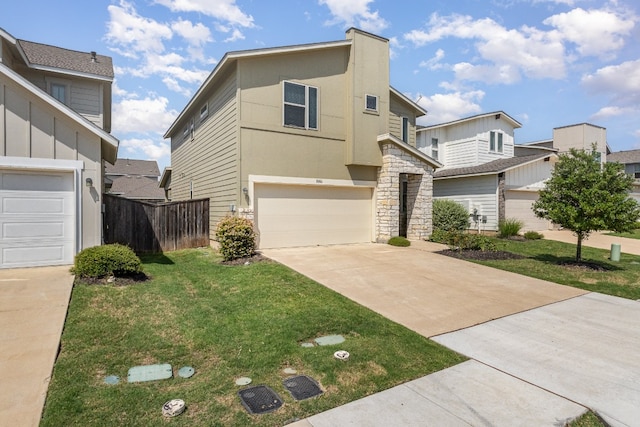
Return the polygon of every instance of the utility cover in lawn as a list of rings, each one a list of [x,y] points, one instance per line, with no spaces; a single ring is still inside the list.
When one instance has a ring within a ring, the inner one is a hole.
[[[323,393],[316,381],[309,377],[304,375],[297,376],[287,379],[282,383],[296,401],[305,400],[319,395]]]
[[[251,414],[262,414],[274,411],[282,406],[283,402],[279,395],[270,388],[264,385],[260,385],[242,390],[238,392],[241,401],[246,410]]]

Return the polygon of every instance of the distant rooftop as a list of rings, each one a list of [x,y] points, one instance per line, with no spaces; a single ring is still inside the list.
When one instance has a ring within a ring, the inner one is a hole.
[[[164,190],[160,188],[157,179],[138,175],[136,176],[121,176],[113,178],[113,182],[109,193],[132,199],[145,200],[165,200],[165,195]]]
[[[640,148],[635,150],[630,150],[615,152],[607,154],[607,162],[616,162],[624,164],[636,163],[640,163]]]
[[[106,164],[105,173],[107,175],[138,175],[158,178],[160,174],[157,162],[154,160],[142,160],[134,159],[118,158],[114,165]]]
[[[502,172],[520,165],[554,155],[553,153],[544,153],[524,156],[500,159],[479,165],[475,166],[439,170],[434,173],[434,178],[456,177],[480,175],[484,175]]]

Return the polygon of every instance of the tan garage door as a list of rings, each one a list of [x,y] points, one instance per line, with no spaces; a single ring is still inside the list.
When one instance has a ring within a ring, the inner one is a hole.
[[[256,184],[254,205],[261,248],[270,248],[368,242],[372,239],[372,189],[364,187],[337,187],[265,184]]]
[[[69,264],[73,264],[75,231],[75,197],[72,173],[0,171],[0,268]]]
[[[549,221],[542,219],[536,217],[532,209],[532,205],[538,198],[538,192],[516,191],[507,191],[505,195],[505,212],[506,218],[516,218],[520,220],[524,223],[523,231],[543,231],[549,229]]]

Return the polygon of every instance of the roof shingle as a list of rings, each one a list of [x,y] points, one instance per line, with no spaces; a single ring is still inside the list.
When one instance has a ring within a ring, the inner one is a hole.
[[[477,175],[481,175],[502,172],[513,167],[553,155],[549,153],[542,153],[544,154],[539,154],[501,159],[496,160],[476,166],[457,168],[439,170],[434,173],[434,178],[454,177],[458,176]]]
[[[118,158],[114,165],[107,164],[105,168],[105,175],[137,175],[159,177],[160,175],[159,169],[156,161],[152,160],[144,160],[132,159]]]
[[[17,41],[27,58],[30,64],[60,69],[78,73],[95,75],[113,80],[114,74],[112,59],[111,57],[96,54],[94,62],[92,59],[92,53],[75,51],[58,47],[21,40]]]
[[[635,150],[630,150],[615,152],[607,154],[607,162],[618,162],[624,164],[636,163],[640,163],[640,149]]]

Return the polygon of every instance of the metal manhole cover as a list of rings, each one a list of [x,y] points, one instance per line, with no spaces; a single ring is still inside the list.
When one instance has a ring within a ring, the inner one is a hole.
[[[294,377],[283,380],[283,386],[287,389],[294,399],[298,401],[308,399],[322,394],[323,392],[316,381],[309,377],[304,375]]]
[[[277,393],[267,386],[261,385],[239,391],[238,394],[245,409],[251,414],[262,414],[274,411],[281,407],[283,403],[281,398],[277,394]]]

